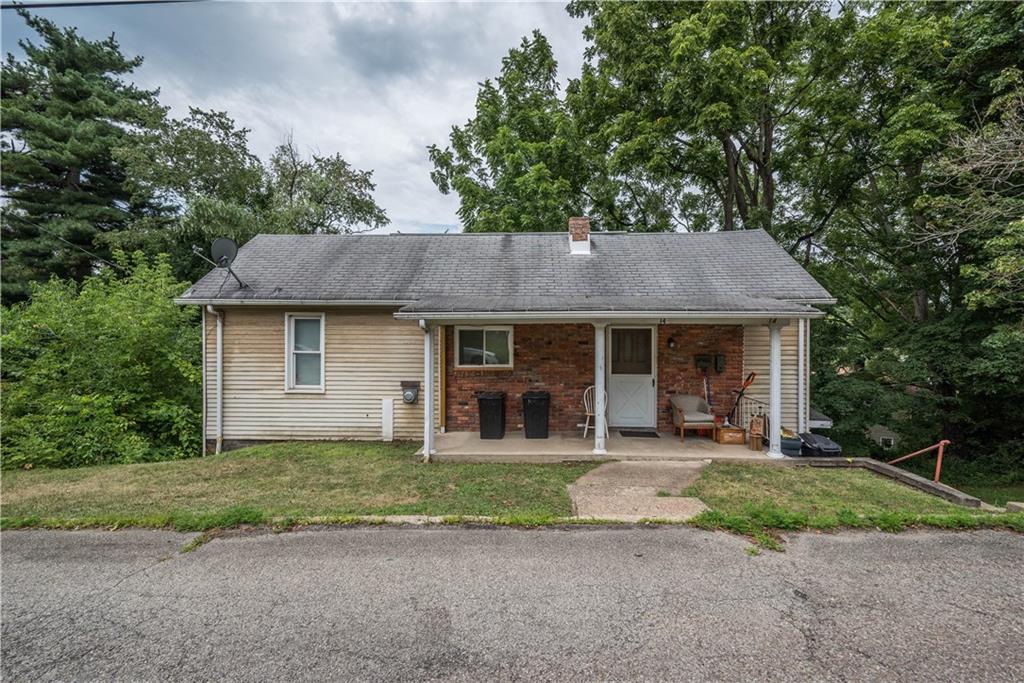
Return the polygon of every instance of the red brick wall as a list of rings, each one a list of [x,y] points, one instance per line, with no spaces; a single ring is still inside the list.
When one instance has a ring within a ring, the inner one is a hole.
[[[454,368],[454,328],[449,326],[445,332],[446,427],[448,431],[478,431],[478,411],[474,393],[485,390],[507,392],[507,429],[514,432],[523,429],[521,394],[529,390],[542,390],[551,392],[550,430],[555,431],[573,431],[583,419],[582,392],[593,383],[594,356],[593,351],[594,327],[589,324],[514,325],[514,367],[510,370]],[[726,354],[726,369],[722,374],[710,369],[715,414],[726,415],[733,404],[731,390],[739,388],[742,380],[743,327],[738,325],[660,325],[658,331],[658,407],[658,429],[671,432],[670,397],[676,393],[703,395],[703,376],[694,363],[695,354]],[[667,348],[670,336],[675,340],[675,349]]]
[[[742,383],[743,327],[739,325],[660,325],[658,332],[658,430],[668,432],[672,430],[671,409],[671,396],[678,393],[704,396],[703,372],[696,367],[694,356],[700,354],[714,355],[720,353],[725,355],[726,369],[721,373],[716,373],[713,367],[709,370],[713,403],[712,408],[716,415],[726,415],[732,407],[733,390],[738,390]],[[667,347],[669,338],[674,339],[674,348]]]
[[[521,394],[529,389],[551,392],[551,408],[549,424],[550,431],[573,431],[583,420],[582,394],[593,382],[594,354],[593,346],[594,328],[591,324],[526,324],[514,326],[513,369],[455,368],[454,327],[448,327],[445,332],[446,412],[446,428],[450,431],[478,431],[478,411],[475,392],[487,390],[506,391],[506,430],[517,431],[523,428]]]

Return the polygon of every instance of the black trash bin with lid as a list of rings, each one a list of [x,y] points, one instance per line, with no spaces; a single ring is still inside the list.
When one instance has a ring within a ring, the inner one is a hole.
[[[529,391],[522,394],[525,437],[529,439],[538,438],[548,438],[549,432],[549,421],[550,393],[543,391]]]
[[[825,436],[807,432],[800,434],[803,442],[801,451],[801,455],[808,457],[839,457],[843,454],[841,446]]]
[[[479,412],[480,439],[502,439],[505,434],[505,410],[506,396],[505,392],[478,392],[477,396]]]

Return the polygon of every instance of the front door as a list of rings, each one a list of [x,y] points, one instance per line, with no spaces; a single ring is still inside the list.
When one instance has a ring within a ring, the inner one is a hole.
[[[608,366],[608,420],[610,425],[617,427],[629,427],[652,428],[656,427],[656,403],[654,330],[649,327],[611,327],[610,332],[610,356]]]

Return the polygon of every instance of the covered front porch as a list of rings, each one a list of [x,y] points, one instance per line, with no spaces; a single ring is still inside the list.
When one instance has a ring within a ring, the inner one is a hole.
[[[723,313],[706,303],[701,311],[611,312],[439,311],[428,304],[404,308],[397,317],[417,318],[424,333],[424,458],[442,460],[515,461],[631,459],[781,458],[779,430],[770,428],[765,450],[752,452],[746,445],[723,445],[708,437],[711,430],[679,436],[673,398],[684,396],[707,400],[699,410],[707,419],[746,428],[746,420],[732,412],[734,397],[748,369],[749,349],[765,363],[758,373],[765,400],[758,402],[769,424],[804,430],[805,394],[804,340],[807,320],[820,314],[801,304],[772,302],[772,310],[756,310],[766,303],[756,300],[747,311]],[[476,396],[484,392],[503,392],[506,396],[504,439],[481,439]],[[537,390],[550,394],[549,438],[525,439],[522,395]],[[791,379],[783,386],[782,329],[800,327],[791,356]],[[783,400],[792,404],[792,415],[782,420]],[[630,436],[623,431],[655,432],[657,437]],[[590,428],[585,436],[582,426],[588,412]],[[584,409],[584,394],[590,392],[589,410]],[[764,331],[761,337],[748,330]]]
[[[484,440],[475,432],[448,432],[435,435],[433,460],[441,462],[544,463],[607,460],[768,460],[767,455],[763,452],[749,450],[746,446],[719,444],[707,437],[688,437],[682,444],[676,434],[659,433],[657,438],[622,436],[618,430],[612,430],[605,440],[605,455],[595,455],[593,437],[583,438],[580,432],[551,432],[548,439],[526,439],[522,431],[509,432],[501,440]]]

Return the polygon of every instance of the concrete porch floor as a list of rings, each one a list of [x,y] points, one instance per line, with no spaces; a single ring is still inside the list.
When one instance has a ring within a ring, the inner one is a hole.
[[[764,453],[749,450],[746,446],[717,444],[712,439],[688,434],[684,443],[680,443],[679,436],[660,432],[659,438],[623,437],[613,428],[606,443],[607,456],[597,456],[592,453],[594,442],[592,431],[585,440],[579,432],[554,432],[546,439],[526,439],[523,432],[507,432],[504,438],[499,440],[481,440],[477,432],[450,432],[436,435],[434,460],[441,462],[488,462],[533,463],[572,461],[633,460],[725,460],[772,461]]]

